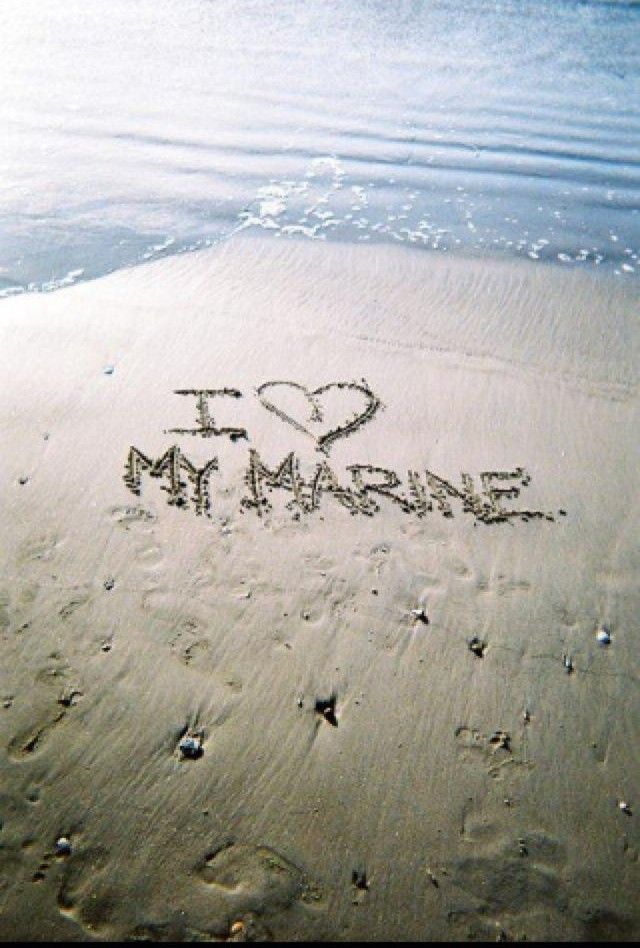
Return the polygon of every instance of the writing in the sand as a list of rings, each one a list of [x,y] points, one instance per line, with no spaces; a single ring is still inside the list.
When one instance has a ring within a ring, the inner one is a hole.
[[[403,513],[422,518],[432,513],[451,518],[456,510],[473,517],[476,522],[491,524],[543,518],[553,520],[553,513],[525,508],[513,509],[508,505],[530,484],[531,477],[522,466],[509,470],[487,470],[474,476],[461,471],[459,483],[454,483],[428,469],[409,469],[403,479],[393,469],[369,464],[349,464],[339,477],[327,459],[331,446],[337,439],[352,435],[375,416],[383,404],[363,379],[362,382],[334,382],[312,390],[296,382],[266,382],[255,391],[260,403],[283,422],[314,440],[316,449],[326,456],[303,473],[300,458],[292,450],[277,464],[269,466],[254,448],[249,448],[244,475],[245,493],[240,502],[242,510],[252,510],[262,517],[272,511],[275,492],[280,492],[285,506],[296,520],[319,510],[325,496],[354,515],[373,516],[380,511],[382,502],[392,504]],[[199,467],[175,444],[157,458],[150,457],[134,446],[130,447],[126,461],[124,481],[133,494],[140,495],[144,475],[160,480],[169,504],[184,509],[193,509],[197,515],[210,515],[212,510],[211,479],[222,474],[217,455]],[[218,425],[211,412],[210,399],[216,397],[242,398],[238,389],[179,389],[176,395],[196,397],[196,427],[174,428],[168,432],[206,437],[228,437],[233,443],[250,437],[244,427]],[[336,399],[346,398],[345,407],[351,406],[351,412],[335,420]],[[325,424],[325,405],[333,399],[334,420],[330,428]],[[299,400],[291,409],[291,393]]]
[[[316,450],[328,454],[331,446],[336,440],[353,434],[374,417],[382,403],[364,379],[359,382],[335,382],[311,389],[297,382],[287,381],[269,381],[256,388],[256,395],[263,407],[281,420],[315,442]],[[242,397],[242,392],[234,388],[216,389],[186,389],[176,390],[175,394],[182,396],[193,396],[196,400],[196,427],[168,429],[170,433],[195,435],[205,437],[227,436],[233,441],[249,438],[247,430],[242,427],[217,426],[211,411],[211,399],[223,397],[238,399]],[[338,411],[338,416],[328,428],[326,421],[327,409],[332,403]]]
[[[507,509],[506,501],[517,498],[530,481],[530,475],[521,467],[508,471],[486,471],[479,474],[479,488],[472,476],[463,472],[457,485],[428,470],[408,470],[404,483],[392,469],[366,464],[347,465],[348,483],[341,483],[327,461],[319,462],[308,476],[301,475],[299,458],[291,451],[278,465],[271,467],[265,464],[256,450],[250,448],[248,464],[244,478],[247,490],[241,501],[242,508],[262,516],[273,510],[273,491],[282,491],[287,495],[286,506],[296,519],[319,509],[324,496],[332,499],[354,515],[372,516],[380,512],[380,501],[388,501],[405,513],[421,518],[434,511],[446,517],[454,517],[454,507],[484,523],[500,523],[516,518],[524,521],[535,518],[555,519],[552,514],[528,509]],[[150,458],[133,445],[129,450],[125,470],[125,484],[135,494],[140,496],[143,474],[162,480],[168,503],[183,508],[191,508],[199,515],[211,513],[211,477],[220,473],[219,459],[215,456],[199,468],[175,445],[157,459]]]

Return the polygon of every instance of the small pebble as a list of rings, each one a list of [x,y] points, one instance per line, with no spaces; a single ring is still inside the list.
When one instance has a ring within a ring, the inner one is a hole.
[[[231,936],[242,934],[245,930],[245,924],[242,920],[238,920],[231,925],[230,932]]]
[[[113,589],[115,584],[115,579],[111,577],[106,580],[105,580],[103,585],[104,585],[105,590],[109,591]]]
[[[114,372],[114,366],[112,365],[107,365],[104,369],[104,374],[108,375],[112,375]]]
[[[370,888],[365,869],[354,869],[352,873],[352,885],[357,889],[361,891],[366,891]]]
[[[486,648],[486,643],[477,637],[473,637],[468,644],[469,650],[475,655],[480,658],[484,657],[484,653]]]
[[[323,717],[325,721],[333,727],[338,727],[338,721],[336,713],[336,700],[335,696],[332,696],[328,699],[316,699],[315,706],[315,712]]]
[[[71,707],[77,704],[77,699],[83,696],[82,692],[76,689],[69,689],[61,694],[57,701],[58,704],[64,707]]]
[[[72,851],[72,847],[71,842],[67,837],[62,836],[56,840],[55,847],[55,852],[57,856],[66,856],[70,855]]]
[[[501,731],[495,731],[488,742],[497,749],[503,749],[510,752],[511,751],[510,736],[507,732]]]
[[[197,734],[187,733],[182,738],[179,743],[178,747],[183,758],[194,760],[202,756],[203,752],[203,744],[202,737]]]
[[[632,811],[630,805],[626,802],[621,800],[618,804],[620,810],[628,815],[632,815]]]
[[[598,643],[602,646],[608,646],[611,642],[611,635],[608,627],[603,625],[598,630],[596,634],[596,638]]]
[[[27,484],[29,480],[29,477],[25,475],[26,476],[21,476],[19,479],[19,484],[23,486]]]
[[[111,643],[107,642],[106,642],[102,644],[101,649],[104,652],[109,652],[112,648],[112,647]]]
[[[567,674],[571,674],[573,672],[574,668],[571,658],[565,654],[563,657],[563,665]]]
[[[418,608],[410,610],[411,614],[414,618],[427,624],[429,623],[429,619],[424,608]]]

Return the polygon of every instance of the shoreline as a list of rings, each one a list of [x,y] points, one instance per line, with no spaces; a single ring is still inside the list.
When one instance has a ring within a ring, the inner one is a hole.
[[[398,243],[382,240],[362,242],[347,238],[328,241],[291,234],[279,235],[278,243],[295,247],[308,245],[342,249],[347,248],[354,249],[356,253],[366,253],[369,248],[376,254],[392,253],[425,254],[428,260],[436,261],[436,266],[447,265],[451,260],[472,266],[501,267],[538,271],[585,276],[589,279],[609,281],[623,292],[634,292],[638,278],[635,272],[615,269],[625,257],[602,264],[585,259],[529,258],[526,254],[510,255],[505,252],[488,253],[462,247],[438,249],[413,243]],[[256,243],[276,241],[271,231],[261,232],[259,227],[251,231],[239,226],[226,234],[210,239],[205,239],[197,246],[190,244],[165,254],[163,247],[159,254],[145,255],[136,260],[84,278],[85,268],[74,269],[51,283],[29,288],[17,284],[0,291],[0,302],[34,296],[44,296],[74,287],[82,286],[176,260],[223,252],[227,245],[241,242]]]

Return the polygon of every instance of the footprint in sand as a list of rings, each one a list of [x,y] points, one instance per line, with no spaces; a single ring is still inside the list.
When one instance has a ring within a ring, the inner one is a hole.
[[[57,534],[53,532],[49,532],[32,538],[23,545],[18,555],[18,563],[24,563],[42,561],[48,561],[54,557],[61,542]]]
[[[124,942],[163,942],[167,943],[202,942],[266,941],[272,940],[269,931],[255,924],[250,924],[246,921],[240,924],[213,925],[211,931],[195,928],[186,923],[182,918],[175,917],[165,922],[150,922],[139,925],[124,936]]]
[[[500,597],[505,597],[528,592],[531,588],[531,584],[527,580],[510,577],[503,574],[499,574],[494,577],[488,578],[479,578],[476,582],[476,587],[479,592],[488,593],[493,593]]]
[[[9,757],[16,762],[26,761],[41,750],[46,741],[54,730],[63,725],[69,711],[77,705],[83,694],[79,685],[70,680],[71,667],[58,652],[54,652],[48,658],[47,662],[35,675],[36,684],[43,684],[50,687],[50,702],[48,707],[34,718],[31,724],[21,729],[10,741],[7,748]]]
[[[36,722],[31,726],[21,731],[10,740],[7,750],[9,757],[16,762],[21,762],[29,759],[37,752],[41,750],[50,733],[64,721],[67,713],[66,708],[58,708],[57,713],[51,713],[48,717]]]
[[[308,878],[302,869],[269,847],[235,843],[230,843],[207,855],[203,863],[197,871],[202,882],[224,896],[236,918],[242,919],[247,913],[265,918],[287,909],[298,903],[308,907],[321,906],[324,900],[324,893],[320,886]]]
[[[0,847],[0,917],[3,908],[11,893],[20,889],[23,884],[30,857],[29,851],[34,841],[26,827],[29,821],[29,803],[20,795],[11,792],[6,788],[0,792],[0,830],[2,834],[2,843]]]
[[[127,530],[136,524],[147,524],[157,520],[156,514],[151,510],[140,505],[125,505],[110,508],[108,512],[111,520],[116,524]]]
[[[467,896],[460,898],[448,917],[454,925],[468,925],[469,921],[480,919],[488,930],[500,930],[508,936],[512,928],[520,929],[531,913],[543,912],[560,926],[569,905],[569,897],[561,874],[566,861],[566,854],[561,844],[544,833],[535,831],[521,838],[493,837],[487,844],[477,845],[477,851],[454,861],[449,870],[452,883]]]
[[[174,592],[162,586],[154,586],[148,589],[142,591],[141,606],[144,611],[150,613],[153,618],[163,622],[175,623],[176,619],[176,610],[177,597]]]
[[[312,552],[302,554],[301,559],[305,569],[311,573],[318,574],[323,577],[329,573],[334,573],[337,565],[334,559],[323,553]]]
[[[606,905],[608,886],[602,894],[585,879],[583,886],[574,871],[567,875],[568,859],[567,846],[543,831],[534,830],[517,837],[500,836],[496,825],[484,837],[488,842],[473,843],[473,853],[453,861],[449,867],[449,878],[458,891],[448,915],[456,940],[483,939],[548,941],[559,937],[572,941],[606,941],[629,940],[637,930],[637,921]]]
[[[89,934],[109,934],[103,930],[110,922],[118,902],[105,877],[108,855],[107,850],[96,847],[73,853],[65,862],[58,890],[57,901],[60,913],[72,918]]]
[[[38,595],[40,588],[38,584],[32,582],[16,581],[9,590],[0,590],[0,636],[13,626],[13,630],[17,635],[23,632],[30,626],[30,622],[26,620]]]
[[[0,634],[9,628],[10,622],[9,608],[11,600],[8,595],[0,593]]]
[[[107,513],[112,522],[124,531],[132,531],[135,544],[134,555],[135,560],[142,570],[148,573],[158,574],[164,566],[166,561],[163,548],[156,542],[153,524],[157,521],[157,516],[152,510],[140,505],[128,505],[110,508]]]
[[[521,755],[519,748],[514,742],[513,736],[505,730],[499,728],[490,732],[484,732],[477,728],[465,725],[455,728],[454,737],[461,753],[464,758],[481,762],[487,767],[487,773],[492,777],[496,778],[500,777],[505,768],[532,766],[525,755]]]
[[[163,550],[159,545],[152,541],[138,547],[135,552],[135,558],[140,567],[144,572],[152,574],[157,581],[166,562]]]
[[[36,683],[54,686],[59,686],[61,681],[68,678],[72,670],[70,665],[59,652],[55,651],[48,655],[44,665],[36,671],[35,678]]]
[[[59,609],[58,614],[63,621],[68,620],[76,612],[88,603],[90,599],[90,594],[87,587],[77,587],[72,597]]]
[[[22,858],[17,853],[9,851],[7,846],[3,846],[0,856],[0,909],[2,909],[10,894],[19,884],[24,870],[24,864]]]

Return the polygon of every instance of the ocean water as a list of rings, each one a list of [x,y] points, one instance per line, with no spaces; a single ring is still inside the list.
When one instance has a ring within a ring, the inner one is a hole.
[[[7,0],[0,6],[0,295],[49,290],[156,257],[209,246],[245,230],[278,239],[405,243],[428,252],[519,257],[566,267],[599,268],[631,281],[640,273],[640,3],[618,0],[110,0]]]

